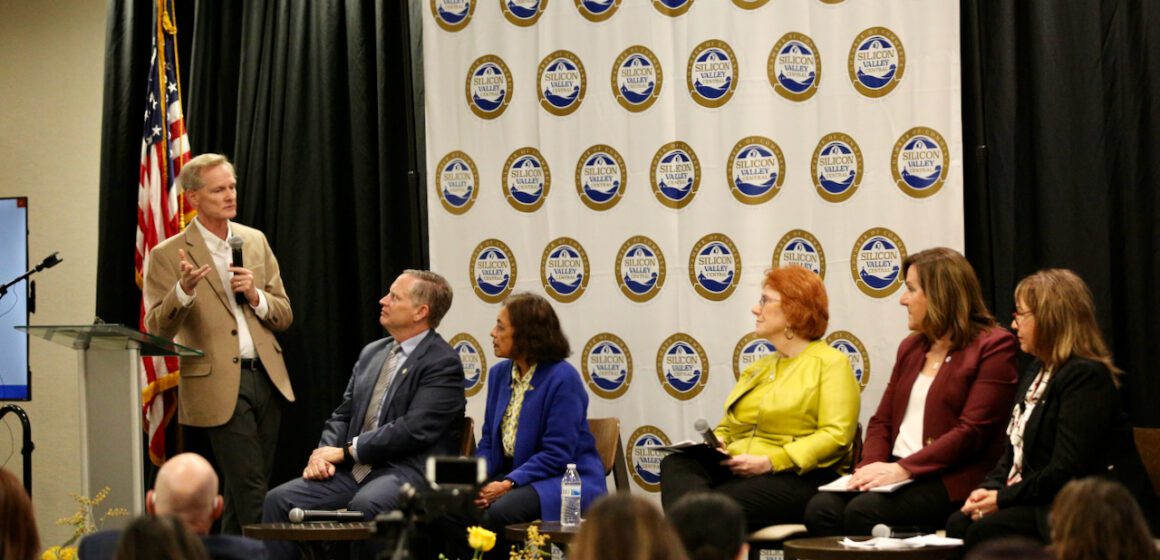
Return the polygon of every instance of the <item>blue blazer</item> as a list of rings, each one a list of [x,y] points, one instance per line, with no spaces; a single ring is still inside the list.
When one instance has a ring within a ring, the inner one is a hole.
[[[535,369],[529,390],[525,393],[515,441],[512,471],[504,476],[519,486],[531,485],[539,495],[542,520],[559,521],[561,481],[568,463],[575,463],[582,482],[581,508],[584,512],[595,499],[607,493],[603,466],[587,424],[588,395],[576,369],[566,361],[539,364]],[[490,368],[487,399],[482,435],[477,447],[477,456],[487,459],[489,477],[497,476],[503,464],[502,421],[512,395],[511,385],[513,362],[505,360]]]
[[[458,355],[439,334],[432,330],[419,344],[400,368],[388,391],[377,429],[360,435],[363,419],[369,406],[373,388],[393,341],[391,337],[380,339],[364,347],[354,368],[342,401],[325,423],[319,446],[342,446],[359,435],[356,453],[360,461],[371,464],[375,470],[387,469],[419,488],[425,488],[425,463],[429,455],[459,455],[462,428],[466,402],[463,384],[463,370]]]

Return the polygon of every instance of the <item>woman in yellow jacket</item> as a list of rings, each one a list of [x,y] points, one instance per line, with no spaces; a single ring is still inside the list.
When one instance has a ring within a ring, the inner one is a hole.
[[[724,404],[725,416],[714,431],[723,446],[720,457],[698,457],[693,454],[673,453],[661,462],[661,501],[666,511],[684,495],[700,491],[720,492],[736,500],[743,508],[751,531],[772,524],[801,522],[805,506],[820,486],[831,481],[847,468],[860,408],[860,391],[846,356],[820,340],[828,324],[828,299],[821,278],[804,268],[790,266],[767,271],[761,297],[752,311],[755,316],[755,333],[771,342],[777,351],[747,367]]]

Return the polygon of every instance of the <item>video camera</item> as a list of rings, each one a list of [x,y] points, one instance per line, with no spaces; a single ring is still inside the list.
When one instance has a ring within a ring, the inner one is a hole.
[[[421,551],[415,550],[412,543],[422,528],[427,535],[432,523],[445,516],[452,515],[478,519],[478,511],[472,503],[486,479],[487,467],[485,459],[470,457],[440,457],[432,456],[427,459],[425,478],[431,490],[419,491],[409,484],[405,484],[399,495],[399,505],[396,510],[378,515],[374,520],[374,538],[383,545],[382,552],[376,557],[388,560],[405,560],[425,557]]]

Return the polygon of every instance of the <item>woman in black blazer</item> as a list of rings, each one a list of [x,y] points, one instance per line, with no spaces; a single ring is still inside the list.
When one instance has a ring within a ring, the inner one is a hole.
[[[1040,271],[1020,282],[1015,291],[1016,309],[1012,326],[1017,332],[1021,349],[1035,357],[1015,393],[1015,403],[1007,430],[1009,443],[1002,459],[978,488],[972,492],[961,510],[948,519],[947,536],[964,538],[967,549],[987,539],[1008,535],[1022,535],[1048,543],[1050,535],[1047,517],[1054,497],[1069,480],[1094,475],[1108,475],[1124,483],[1148,511],[1153,493],[1134,445],[1131,426],[1121,404],[1116,381],[1121,372],[1113,363],[1095,318],[1091,294],[1085,283],[1070,270],[1052,269]]]

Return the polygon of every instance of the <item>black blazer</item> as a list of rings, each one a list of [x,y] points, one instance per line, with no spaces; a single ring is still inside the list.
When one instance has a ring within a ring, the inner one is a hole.
[[[325,423],[319,446],[341,447],[359,435],[356,453],[360,461],[370,464],[376,469],[389,468],[397,475],[420,488],[425,487],[424,476],[426,458],[430,455],[459,455],[462,428],[466,404],[462,366],[458,355],[438,333],[431,331],[407,358],[391,384],[379,420],[379,427],[360,436],[362,422],[367,410],[375,382],[386,358],[387,350],[393,346],[393,338],[389,337],[370,343],[362,350],[340,404]]]
[[[996,490],[999,508],[1015,506],[1038,506],[1044,519],[1056,495],[1069,480],[1095,475],[1107,476],[1121,482],[1136,496],[1145,513],[1149,513],[1154,496],[1151,485],[1135,447],[1132,429],[1109,370],[1101,362],[1072,356],[1053,374],[1037,406],[1028,419],[1024,433],[1022,481],[1007,487],[1006,482],[1013,460],[1013,448],[1008,440],[1005,454],[981,486]],[[1015,394],[1015,404],[1022,401],[1042,364],[1036,359],[1024,374]]]

